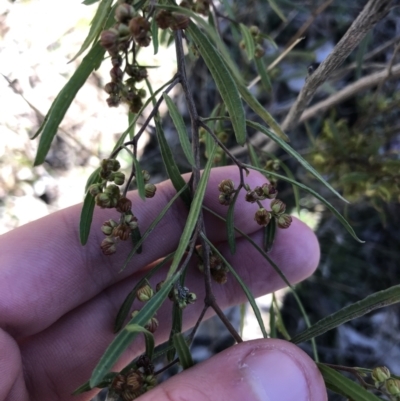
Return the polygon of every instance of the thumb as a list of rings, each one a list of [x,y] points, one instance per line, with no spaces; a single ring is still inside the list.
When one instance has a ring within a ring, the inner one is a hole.
[[[234,401],[327,401],[326,389],[321,374],[312,359],[296,346],[283,340],[271,339],[263,339],[238,344],[222,352],[214,357],[187,370],[156,387],[148,393],[140,397],[140,401],[180,401],[184,400],[199,401],[223,401],[227,400]]]

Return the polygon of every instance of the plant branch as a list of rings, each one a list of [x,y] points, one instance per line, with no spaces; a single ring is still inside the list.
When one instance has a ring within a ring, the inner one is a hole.
[[[346,33],[338,43],[330,54],[313,73],[306,82],[299,95],[296,101],[291,108],[281,127],[285,131],[292,129],[298,122],[304,110],[313,97],[318,87],[326,81],[333,71],[337,69],[360,42],[369,30],[373,28],[376,23],[386,16],[390,9],[392,0],[369,0],[368,2],[357,18],[352,24]]]
[[[299,123],[305,122],[316,115],[321,113],[327,110],[333,106],[351,97],[364,90],[368,89],[377,85],[384,80],[388,78],[388,70],[386,67],[385,69],[362,78],[352,84],[347,86],[333,95],[326,99],[305,110],[299,120]],[[400,77],[400,64],[395,64],[390,71],[390,78],[396,78]]]

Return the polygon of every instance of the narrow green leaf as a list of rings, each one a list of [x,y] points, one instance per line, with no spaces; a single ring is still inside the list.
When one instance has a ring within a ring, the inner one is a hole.
[[[123,266],[120,271],[122,271],[126,268],[129,262],[135,254],[139,250],[143,243],[159,223],[171,207],[172,205],[183,192],[187,190],[188,184],[185,183],[185,186],[181,188],[167,204],[157,216],[150,225],[145,232],[136,243],[126,259]]]
[[[172,259],[174,253],[171,253],[160,262],[150,269],[148,273],[139,281],[125,299],[118,312],[114,325],[114,334],[121,330],[124,323],[129,314],[133,303],[136,298],[136,294],[138,289],[143,286],[146,281],[150,280],[150,278],[162,268],[166,263]]]
[[[173,339],[174,335],[175,335],[182,332],[182,322],[183,312],[178,303],[174,301],[172,311],[172,322],[169,340],[168,341],[169,344],[173,346],[173,348],[168,351],[167,356],[167,358],[168,362],[172,362],[175,358],[176,352],[176,348],[174,344]]]
[[[86,81],[89,76],[98,64],[104,58],[105,49],[100,46],[100,44],[96,44],[84,58],[82,62],[73,75],[54,100],[41,126],[32,139],[41,134],[38,148],[34,164],[36,166],[43,163],[51,145],[52,141],[56,134],[59,126],[77,93]]]
[[[251,292],[241,278],[218,250],[202,232],[201,237],[207,242],[213,251],[221,258],[224,263],[228,268],[230,272],[235,278],[239,284],[246,296],[253,310],[258,323],[262,332],[264,338],[268,338],[264,323],[262,319],[261,313],[256,302],[254,297]]]
[[[111,10],[111,7],[113,0],[101,0],[101,1],[91,22],[90,30],[79,51],[69,62],[70,63],[78,57],[98,38],[100,34],[103,29],[108,16]]]
[[[263,246],[265,251],[267,252],[271,251],[275,239],[276,233],[276,219],[272,217],[268,225],[264,227],[263,238]]]
[[[138,334],[137,332],[130,332],[126,330],[122,330],[115,338],[109,346],[94,369],[90,381],[90,385],[92,388],[98,385],[104,378],[111,368],[117,361],[122,354],[134,340]],[[157,311],[167,297],[173,283],[179,278],[179,274],[175,274],[168,279],[161,288],[146,304],[139,312],[128,324],[137,324],[143,327]]]
[[[234,196],[231,203],[230,204],[228,210],[226,222],[227,232],[227,239],[230,251],[232,255],[236,252],[235,230],[234,229],[234,210],[236,201],[240,192],[241,191],[237,191]]]
[[[230,116],[237,143],[244,146],[246,139],[245,115],[243,107],[236,84],[222,57],[208,39],[192,21],[187,29],[197,46],[199,51],[205,62],[210,72],[213,77]]]
[[[142,170],[139,163],[136,158],[132,155],[133,159],[133,162],[135,166],[135,179],[139,195],[143,200],[146,200],[145,191],[145,184],[144,182]]]
[[[187,369],[193,366],[194,364],[190,350],[188,345],[182,333],[176,333],[173,337],[173,343],[176,349],[179,359],[180,363],[183,368],[183,369]]]
[[[374,293],[355,303],[345,307],[334,313],[320,320],[309,328],[301,333],[292,338],[292,342],[297,344],[320,335],[351,320],[362,316],[376,309],[377,309],[400,302],[400,285],[396,285],[384,290]]]
[[[284,23],[288,22],[284,14],[279,7],[275,1],[276,0],[268,0],[269,5],[270,3],[271,10],[272,8],[275,12]]]
[[[239,25],[245,45],[245,49],[249,60],[253,60],[255,51],[255,46],[254,39],[248,27],[241,23]]]
[[[283,320],[275,294],[273,294],[273,297],[272,302],[274,305],[275,320],[276,328],[283,336],[289,342],[291,338],[287,330]]]
[[[138,115],[140,115],[140,112],[136,114],[135,114],[130,111],[128,111],[128,131],[130,140],[133,140],[135,132],[135,123],[137,119]]]
[[[265,175],[266,174],[273,176],[282,180],[290,183],[302,189],[311,194],[318,199],[324,204],[325,204],[330,211],[336,216],[341,223],[353,237],[355,239],[360,243],[364,243],[364,241],[360,240],[355,233],[353,229],[344,217],[337,211],[335,207],[331,204],[324,198],[316,192],[307,186],[301,183],[284,176],[271,171],[267,171],[263,169],[255,167],[250,165],[244,164],[248,168],[259,171]]]
[[[339,373],[333,369],[323,364],[318,363],[318,367],[324,379],[326,386],[333,391],[346,397],[354,401],[382,401],[382,399],[376,396],[372,393],[363,388],[362,386],[356,383]]]
[[[261,168],[261,164],[260,164],[258,155],[257,155],[253,146],[249,141],[247,144],[247,146],[251,163],[256,167]]]
[[[104,378],[96,387],[99,388],[104,388],[109,386],[110,385],[117,374],[117,372],[111,372],[106,374]],[[77,395],[92,390],[92,388],[89,381],[87,381],[76,389],[72,394],[73,395]]]
[[[171,277],[175,273],[184,254],[185,253],[191,237],[198,220],[207,186],[210,173],[215,153],[217,147],[215,146],[206,165],[199,181],[192,201],[187,219],[173,261],[169,270],[167,278]]]
[[[271,302],[269,311],[269,315],[270,333],[270,337],[273,338],[277,338],[276,321],[276,317],[275,313],[274,306],[273,302]],[[274,293],[273,294],[274,296]]]
[[[93,196],[88,192],[85,196],[80,218],[80,239],[81,245],[86,245],[90,232],[91,225],[95,206],[95,200]]]
[[[95,3],[99,1],[100,0],[85,0],[81,3],[85,5],[90,5]]]
[[[300,196],[298,187],[294,185],[292,185],[295,202],[297,214],[300,216],[301,212],[300,205]],[[286,164],[280,161],[279,162],[281,167],[284,171],[287,176],[293,180],[295,180],[295,176],[294,175]]]
[[[287,136],[283,131],[279,125],[272,116],[259,102],[251,93],[246,86],[237,82],[239,91],[241,95],[244,100],[254,112],[262,118],[271,128],[277,135],[283,139],[288,142],[290,140]]]
[[[161,155],[168,175],[173,185],[178,193],[186,184],[182,177],[171,150],[167,141],[161,124],[156,120],[156,133],[158,141],[160,148]],[[183,192],[181,194],[181,198],[185,203],[187,207],[190,207],[191,201],[190,193],[188,188]]]
[[[126,326],[126,330],[131,333],[143,333],[145,338],[145,351],[148,357],[152,360],[154,352],[155,343],[153,334],[140,325],[132,323]]]
[[[92,184],[100,182],[99,175],[100,169],[102,168],[98,167],[100,168],[95,169],[90,175],[86,183],[85,188],[85,193],[87,192],[89,188]]]
[[[137,249],[136,253],[141,254],[143,249],[142,244],[143,241],[141,241],[142,237],[139,227],[136,227],[131,233],[131,239],[132,245]]]
[[[264,63],[263,58],[255,58],[255,63],[257,71],[261,79],[261,82],[264,88],[267,92],[270,92],[272,87],[271,84],[267,70]]]
[[[158,52],[159,45],[158,32],[158,26],[156,22],[155,18],[153,18],[151,24],[151,34],[154,52],[154,54],[155,56]]]
[[[195,168],[195,161],[192,153],[191,146],[185,124],[181,115],[180,114],[178,109],[175,104],[169,96],[165,93],[163,93],[164,101],[165,99],[169,112],[169,113],[177,130],[180,142],[184,153],[189,163]]]

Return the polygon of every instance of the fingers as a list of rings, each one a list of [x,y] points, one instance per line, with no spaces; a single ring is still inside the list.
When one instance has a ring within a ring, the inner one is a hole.
[[[0,325],[16,337],[35,333],[50,325],[65,313],[90,299],[110,285],[124,279],[133,272],[141,269],[153,261],[175,250],[184,226],[188,211],[179,198],[145,243],[143,253],[135,256],[130,265],[122,274],[118,273],[131,247],[129,243],[121,243],[117,255],[103,257],[99,246],[104,236],[100,230],[102,223],[111,218],[118,219],[118,214],[113,210],[96,210],[92,226],[92,231],[88,244],[83,248],[79,242],[79,217],[81,209],[80,205],[62,211],[22,227],[2,236],[0,242],[0,253],[2,257],[0,264],[0,296],[4,298],[0,303]],[[135,191],[132,195],[133,211],[138,218],[141,231],[144,232],[175,193],[170,181],[158,185],[157,196],[143,202]],[[231,178],[238,184],[239,175],[237,167],[213,169],[203,204],[225,216],[228,208],[218,203],[218,184],[222,179]],[[235,224],[248,234],[260,228],[251,217],[254,213],[255,206],[245,202],[243,193],[236,205]],[[211,240],[218,242],[226,238],[226,230],[220,220],[208,215],[206,221]],[[263,183],[266,179],[258,173],[253,172],[245,179],[251,187]]]
[[[113,339],[112,327],[118,310],[124,298],[139,280],[141,276],[137,273],[123,281],[115,284],[94,298],[59,320],[50,329],[31,337],[29,341],[21,343],[21,351],[28,367],[35,363],[39,368],[25,370],[30,383],[40,383],[44,380],[56,381],[59,399],[66,400],[73,389],[80,385],[84,379],[88,378],[106,348]],[[277,239],[270,256],[280,268],[290,282],[294,283],[303,279],[314,271],[318,263],[319,251],[316,239],[312,231],[300,221],[295,219],[288,230],[278,230]],[[227,243],[220,244],[219,248],[255,296],[281,289],[285,284],[276,272],[254,248],[243,238],[237,241],[237,250],[234,256],[230,255]],[[203,308],[204,290],[204,278],[194,264],[188,270],[186,285],[197,294],[198,301],[184,310],[183,322],[186,330],[194,324]],[[230,274],[226,285],[213,284],[213,290],[221,309],[245,301],[244,293]],[[157,343],[167,340],[171,326],[171,303],[167,301],[157,315],[160,325],[155,334]],[[144,351],[142,338],[135,342],[120,360],[116,369],[121,368],[133,358]],[[29,392],[36,395],[38,399],[45,400],[50,399],[47,388],[39,387],[31,387]],[[152,280],[153,285],[165,278],[167,267],[164,271],[160,271]],[[251,236],[258,244],[262,244],[262,234],[258,232]],[[134,309],[139,309],[144,305],[136,302]]]
[[[301,350],[294,345],[282,340],[269,339],[246,342],[236,345],[220,353],[212,358],[181,373],[162,383],[149,392],[140,397],[140,401],[179,401],[185,399],[193,401],[223,400],[238,401],[327,401],[327,395],[323,379],[314,362]]]

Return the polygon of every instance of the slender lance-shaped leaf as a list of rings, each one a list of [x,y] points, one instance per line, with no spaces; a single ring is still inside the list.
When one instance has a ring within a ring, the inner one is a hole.
[[[292,342],[297,344],[322,334],[349,321],[362,316],[376,309],[397,303],[400,301],[400,285],[396,285],[384,290],[375,293],[368,296],[362,300],[345,307],[338,311],[322,319],[306,330],[292,338]]]
[[[36,166],[43,163],[48,152],[53,139],[57,132],[58,128],[74,98],[89,76],[103,58],[104,57],[105,49],[100,46],[100,44],[96,44],[84,58],[82,62],[73,75],[54,100],[41,126],[32,139],[41,134],[38,148],[34,164]]]
[[[163,93],[164,100],[165,100],[171,117],[177,130],[181,145],[187,159],[192,166],[195,167],[195,161],[192,153],[191,146],[185,124],[181,115],[178,109],[175,104],[169,96],[165,93]]]
[[[103,355],[92,373],[90,381],[90,386],[93,388],[97,386],[103,379],[122,354],[129,346],[131,344],[138,334],[137,332],[130,332],[126,330],[122,330],[115,338]],[[132,318],[129,324],[137,324],[143,327],[157,311],[167,297],[172,285],[179,277],[179,272],[169,278],[160,289],[145,305],[134,318]]]
[[[89,236],[92,222],[95,205],[95,199],[88,191],[86,194],[81,212],[79,229],[80,235],[80,241],[82,245],[86,244]],[[99,169],[96,169],[91,175],[88,180],[86,186],[88,190],[90,185],[100,182]]]
[[[167,278],[171,277],[175,273],[186,250],[193,232],[198,220],[207,186],[214,157],[217,146],[214,144],[214,148],[207,163],[199,181],[193,199],[183,232],[180,239],[174,258],[168,273]]]
[[[133,303],[136,297],[137,290],[148,280],[166,264],[166,263],[172,259],[174,253],[171,253],[160,262],[149,270],[149,271],[135,286],[125,299],[121,307],[120,308],[115,321],[114,328],[114,332],[116,333],[120,331],[131,309]]]
[[[264,226],[263,241],[263,246],[265,251],[267,252],[271,251],[275,239],[276,233],[276,219],[272,218],[269,223],[265,228]]]
[[[156,133],[159,145],[165,168],[170,179],[173,185],[178,193],[186,184],[182,177],[178,167],[173,156],[172,152],[166,139],[164,132],[160,123],[156,119]],[[187,207],[190,207],[191,202],[190,193],[188,189],[187,189],[180,194]]]
[[[230,272],[235,278],[241,287],[247,298],[253,310],[258,323],[265,339],[268,337],[262,317],[259,309],[254,297],[251,292],[243,281],[233,268],[227,261],[214,245],[210,242],[208,238],[202,233],[201,235],[204,240],[208,243],[213,251],[221,258],[224,263],[228,268]]]
[[[261,82],[264,88],[267,92],[271,92],[271,84],[268,73],[265,66],[264,62],[262,58],[255,58],[255,63],[257,71],[261,79]]]
[[[129,332],[134,333],[143,333],[145,338],[145,348],[147,356],[151,359],[153,358],[155,343],[153,334],[147,330],[143,327],[137,324],[130,324],[126,326],[126,330]]]
[[[117,374],[117,372],[110,372],[104,376],[104,379],[96,386],[99,388],[104,388],[109,386],[112,382]],[[77,395],[92,390],[92,388],[90,385],[89,381],[87,381],[76,389],[72,394],[73,395]]]
[[[240,192],[241,191],[236,191],[235,195],[230,204],[228,210],[226,222],[227,232],[227,239],[230,251],[232,255],[236,252],[235,230],[234,229],[234,210],[236,201]]]
[[[133,162],[135,166],[135,173],[136,183],[139,195],[143,200],[146,200],[145,191],[145,187],[143,175],[140,165],[136,158],[133,155]]]
[[[365,389],[360,385],[351,380],[339,373],[333,369],[323,364],[318,363],[318,367],[324,379],[326,385],[329,389],[350,399],[354,401],[381,401],[383,400]]]
[[[99,1],[100,0],[85,0],[81,3],[85,5],[90,5],[95,3]]]
[[[176,353],[176,349],[173,340],[174,335],[182,332],[182,322],[183,312],[178,303],[174,302],[172,310],[172,322],[169,340],[168,339],[168,344],[172,345],[174,347],[168,351],[167,354],[167,358],[168,362],[172,362],[175,358]]]
[[[254,58],[255,49],[255,46],[254,39],[248,27],[241,23],[239,25],[245,45],[246,52],[250,61]]]
[[[324,204],[326,205],[329,210],[333,213],[352,236],[356,240],[361,243],[364,243],[364,241],[360,240],[355,233],[353,229],[344,217],[337,211],[335,207],[331,204],[324,198],[316,192],[307,186],[303,184],[280,174],[271,171],[267,171],[263,169],[255,167],[250,165],[244,164],[244,166],[254,170],[256,170],[264,174],[267,174],[288,182],[302,189],[311,194],[318,199]]]
[[[194,364],[190,350],[188,345],[182,333],[176,333],[173,337],[173,343],[176,349],[179,359],[180,363],[183,368],[183,369],[187,369],[193,366]]]
[[[163,218],[172,205],[181,194],[186,190],[187,190],[188,184],[185,183],[185,186],[181,188],[167,204],[153,221],[142,236],[141,236],[140,240],[136,243],[134,247],[130,252],[121,269],[122,272],[127,266],[127,265],[136,252],[139,250],[143,243]]]
[[[244,109],[239,94],[238,89],[232,76],[223,59],[209,40],[192,21],[187,29],[197,46],[200,53],[213,77],[230,116],[237,143],[244,146],[246,139],[246,129]]]
[[[141,240],[142,237],[141,234],[139,227],[136,227],[131,233],[131,241],[133,246],[136,247],[137,245],[137,253],[140,254],[142,253],[143,248],[141,244],[143,243],[141,242],[138,246],[138,244]]]
[[[274,306],[273,302],[271,302],[269,311],[269,315],[270,333],[270,337],[273,338],[277,338],[276,321],[276,317],[275,313]],[[273,295],[274,297],[274,292]]]
[[[154,52],[154,54],[155,56],[158,52],[159,45],[158,34],[158,26],[156,22],[155,18],[153,18],[151,24],[151,34]]]
[[[287,20],[284,14],[279,7],[275,0],[268,0],[268,2],[270,5],[270,6],[284,23],[286,23]]]
[[[270,126],[273,131],[283,139],[288,142],[290,140],[287,136],[283,131],[279,125],[272,116],[259,102],[251,93],[246,86],[237,82],[239,91],[241,95],[244,100],[254,112],[258,115]]]
[[[83,53],[96,39],[100,34],[103,28],[111,9],[111,7],[113,0],[102,0],[98,7],[92,21],[91,20],[91,25],[88,36],[87,36],[78,52],[70,61],[71,62],[73,61]]]
[[[304,168],[324,185],[332,192],[341,199],[347,203],[349,202],[341,196],[312,166],[297,152],[287,143],[284,141],[272,131],[258,123],[246,119],[246,124],[251,127],[265,134],[275,142],[300,163]]]

